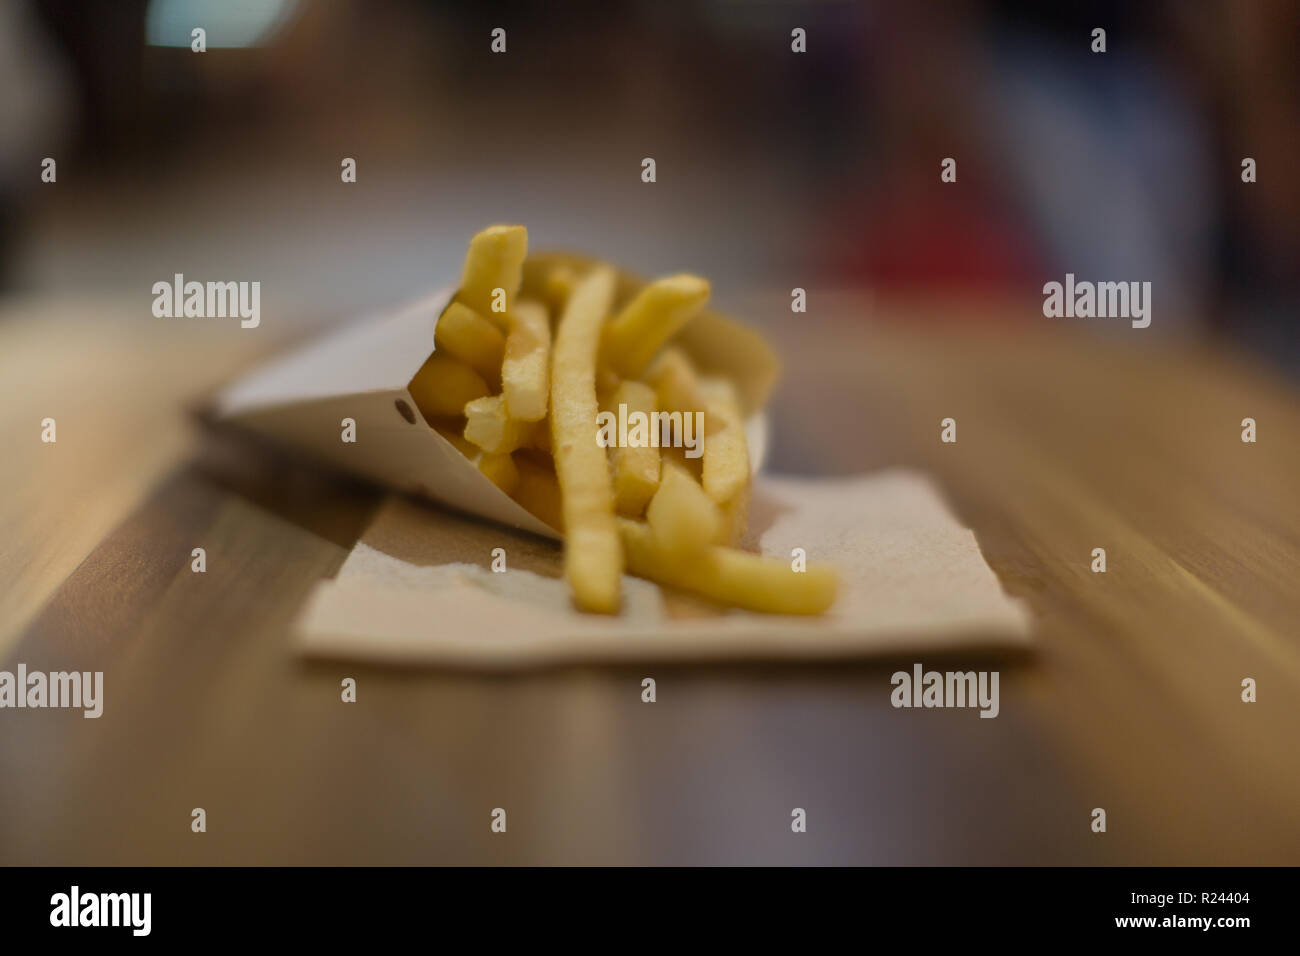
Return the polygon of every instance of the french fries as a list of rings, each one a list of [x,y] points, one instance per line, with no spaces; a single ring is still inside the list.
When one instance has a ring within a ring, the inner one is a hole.
[[[660,449],[651,445],[616,446],[611,453],[611,460],[616,510],[621,516],[640,517],[659,486],[661,471]],[[657,409],[656,398],[653,389],[643,383],[629,380],[621,383],[608,403],[616,410],[622,404],[628,411],[652,415]]]
[[[504,399],[510,417],[523,421],[538,421],[545,418],[548,410],[551,337],[549,320],[545,306],[538,302],[522,300],[508,317],[509,331],[504,344],[504,360],[500,368]]]
[[[647,524],[620,517],[618,524],[629,571],[636,575],[700,595],[718,603],[772,614],[813,615],[825,612],[833,603],[838,581],[834,568],[811,562],[804,571],[796,572],[783,560],[763,557],[725,547],[709,547],[685,561],[660,546]]]
[[[603,347],[603,361],[623,377],[633,377],[640,374],[659,349],[702,309],[710,294],[710,283],[696,276],[684,274],[658,280],[646,286],[605,328]]]
[[[537,422],[520,421],[509,416],[505,400],[502,396],[486,396],[467,402],[464,407],[466,422],[464,437],[484,451],[499,454],[507,454],[532,443],[539,426]]]
[[[440,317],[435,330],[435,344],[437,348],[468,365],[488,383],[494,386],[500,382],[503,372],[503,356],[507,341],[496,325],[462,303],[452,302]]]
[[[543,285],[541,292],[543,298],[552,311],[557,315],[562,311],[578,277],[572,267],[562,266],[550,271]]]
[[[726,380],[713,379],[700,382],[701,394],[705,403],[706,427],[702,468],[702,483],[704,491],[716,502],[723,505],[735,498],[748,485],[750,478],[749,456],[743,420],[734,388]]]
[[[448,356],[442,355],[435,351],[416,374],[409,386],[409,390],[421,412],[427,419],[442,416],[454,416],[462,414],[467,403],[488,395],[490,390],[482,377],[466,364]]]
[[[646,518],[656,547],[669,556],[688,560],[703,551],[717,540],[722,528],[722,516],[720,508],[705,492],[690,474],[674,463],[664,462],[662,480],[647,509]]]
[[[513,457],[520,477],[512,496],[524,508],[556,531],[564,531],[564,524],[559,483],[553,468],[539,463],[523,454]]]
[[[459,291],[436,325],[436,350],[409,386],[422,413],[491,483],[564,537],[564,573],[577,608],[602,614],[619,612],[623,571],[729,606],[775,614],[820,614],[834,602],[838,578],[830,566],[814,563],[798,571],[783,559],[766,558],[735,549],[745,536],[751,491],[751,467],[744,418],[767,394],[776,367],[766,346],[748,331],[712,314],[692,325],[710,297],[708,281],[683,273],[637,287],[607,266],[543,256],[526,259],[528,233],[520,226],[493,226],[471,240]],[[755,353],[766,361],[766,377],[751,375]],[[697,368],[693,355],[710,359]]]
[[[447,440],[463,455],[472,461],[480,454],[480,450],[475,445],[464,438],[463,427],[454,428],[444,422],[435,422],[432,427]]]
[[[716,544],[738,547],[744,539],[748,528],[748,516],[750,501],[750,485],[747,484],[738,494],[721,506],[722,522],[715,540]]]
[[[602,325],[614,298],[615,276],[611,269],[603,267],[594,270],[576,285],[564,309],[557,328],[552,367],[551,396],[551,445],[561,492],[565,535],[565,574],[578,607],[594,612],[615,613],[619,608],[623,559],[614,513],[614,498],[606,457],[595,439],[597,404],[595,388],[596,362]]]
[[[704,409],[705,401],[700,391],[698,379],[690,360],[680,348],[669,346],[657,357],[647,371],[646,379],[656,392],[658,404],[661,410],[684,412]]]
[[[497,454],[484,452],[477,455],[474,460],[475,466],[499,488],[508,495],[515,492],[520,481],[520,472],[511,454]]]
[[[474,236],[469,247],[456,300],[492,321],[503,333],[508,331],[505,317],[513,307],[522,279],[522,270],[527,251],[527,231],[523,226],[513,225],[490,226]]]

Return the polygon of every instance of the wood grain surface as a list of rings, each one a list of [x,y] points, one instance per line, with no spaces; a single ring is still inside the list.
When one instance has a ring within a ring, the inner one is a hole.
[[[1297,393],[1225,348],[1025,324],[969,328],[976,307],[1015,314],[1023,305],[974,306],[824,295],[798,324],[780,323],[781,295],[754,298],[753,312],[781,347],[787,374],[774,403],[772,471],[838,475],[904,464],[934,473],[1008,592],[1029,602],[1035,617],[1035,651],[1018,657],[925,658],[926,667],[1001,670],[1001,716],[980,721],[971,710],[893,710],[888,676],[911,658],[848,666],[575,668],[504,677],[303,662],[289,652],[289,625],[313,582],[335,573],[383,493],[185,426],[184,402],[270,349],[274,340],[215,331],[93,353],[87,325],[29,319],[0,326],[0,361],[23,385],[4,407],[0,644],[5,668],[104,670],[105,715],[94,721],[70,711],[0,711],[0,863],[1130,863],[1135,864],[1300,863],[1300,453]],[[61,395],[58,449],[39,445],[39,417]],[[190,573],[190,548],[207,548],[207,574]],[[358,703],[339,702],[342,677],[358,679]],[[657,678],[658,703],[640,702],[641,677]],[[807,809],[808,833],[790,833],[791,808]],[[508,833],[489,832],[492,808],[508,810]],[[938,441],[943,417],[958,421],[957,444]],[[1089,571],[1093,547],[1107,549],[1108,573]],[[1242,444],[1240,420],[1258,421],[1259,442]],[[1258,680],[1258,703],[1240,701],[1242,678]],[[207,810],[207,833],[190,832],[191,808]],[[1108,832],[1090,832],[1092,808],[1107,809]]]

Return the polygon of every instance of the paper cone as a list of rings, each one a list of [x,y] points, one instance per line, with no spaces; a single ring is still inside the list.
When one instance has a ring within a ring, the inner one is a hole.
[[[217,394],[208,413],[215,422],[248,430],[390,487],[422,496],[483,518],[554,539],[562,536],[505,494],[424,419],[407,386],[434,350],[435,325],[457,290],[451,285],[394,312],[352,323],[280,359],[269,362]],[[717,313],[703,312],[676,339],[703,371],[728,375],[736,383],[746,409],[751,466],[757,471],[766,449],[766,419],[759,411],[775,381],[778,365],[771,350],[758,334]],[[576,256],[550,255],[531,259],[526,266],[524,293],[529,293],[529,270],[562,261],[585,267],[588,261]],[[620,273],[619,302],[626,301],[643,283],[638,277]],[[356,442],[343,442],[343,419],[354,420]]]

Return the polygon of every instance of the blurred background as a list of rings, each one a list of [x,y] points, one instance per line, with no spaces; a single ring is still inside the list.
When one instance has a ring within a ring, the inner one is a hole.
[[[728,0],[465,4],[411,0],[10,0],[0,5],[0,293],[138,294],[145,316],[151,283],[180,271],[197,278],[260,279],[264,323],[353,312],[398,302],[455,276],[467,236],[490,220],[529,224],[535,248],[567,246],[600,252],[645,272],[690,268],[713,278],[721,302],[739,288],[846,287],[972,297],[1009,294],[1041,302],[1041,283],[1073,271],[1080,279],[1151,280],[1155,312],[1151,334],[1210,336],[1253,348],[1294,375],[1300,374],[1296,321],[1300,276],[1300,67],[1294,51],[1300,8],[1293,0],[1126,2],[775,3]],[[507,54],[489,55],[490,31],[507,29]],[[940,183],[940,160],[957,159],[958,184]],[[340,183],[342,157],[357,159],[358,183]],[[1016,324],[1036,317],[1029,309],[979,320]],[[791,53],[791,29],[807,30],[807,56]],[[1260,183],[1242,183],[1241,160],[1255,158]],[[208,52],[190,51],[192,27],[206,28]],[[57,159],[57,183],[41,183],[42,158]],[[642,158],[656,158],[657,183],[640,182]],[[1107,53],[1091,53],[1091,30],[1107,29]]]

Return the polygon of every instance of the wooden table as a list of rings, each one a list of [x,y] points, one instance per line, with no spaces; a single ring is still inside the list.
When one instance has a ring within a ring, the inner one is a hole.
[[[0,366],[6,381],[0,571],[0,656],[4,668],[104,670],[107,702],[99,721],[66,711],[0,711],[0,863],[1300,863],[1300,413],[1295,392],[1236,355],[1133,332],[1101,336],[1035,316],[1037,303],[883,302],[819,292],[810,315],[790,317],[779,289],[748,304],[786,356],[787,375],[775,406],[772,470],[840,474],[905,464],[935,473],[1009,593],[1027,600],[1036,618],[1035,651],[1025,656],[924,660],[926,666],[1001,670],[1001,716],[984,721],[963,710],[893,710],[888,675],[911,658],[843,666],[655,667],[659,702],[640,702],[641,668],[557,670],[511,677],[303,662],[288,651],[288,624],[314,582],[335,573],[380,500],[379,492],[193,432],[185,425],[184,402],[280,344],[231,326],[157,325],[89,303],[18,302],[0,318]],[[58,444],[40,445],[38,421],[56,414]],[[979,312],[1024,320],[970,330]],[[340,703],[342,677],[358,679],[358,703]],[[492,808],[508,809],[508,833],[489,832]],[[207,548],[208,573],[190,573],[190,550]],[[958,420],[958,443],[938,441],[943,417]],[[808,833],[790,832],[791,807],[807,809]],[[1259,442],[1241,443],[1241,419],[1258,421]],[[1107,809],[1107,833],[1090,831],[1092,808]],[[207,810],[207,833],[190,832],[193,807]],[[1258,702],[1241,702],[1242,678],[1258,681]],[[1090,571],[1094,547],[1107,549],[1107,573]]]

